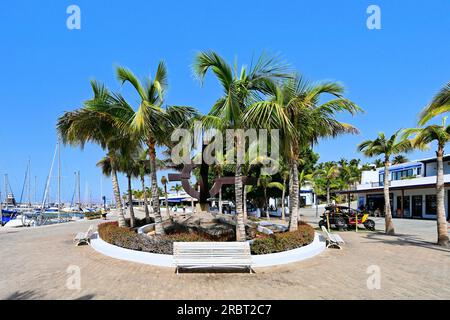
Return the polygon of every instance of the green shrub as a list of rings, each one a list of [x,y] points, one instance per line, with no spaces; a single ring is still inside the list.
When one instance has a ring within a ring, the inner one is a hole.
[[[307,224],[303,223],[299,223],[298,231],[293,232],[277,233],[270,236],[255,239],[251,246],[251,250],[253,254],[267,254],[285,251],[294,249],[310,244],[314,239],[314,229]]]
[[[173,254],[173,242],[193,242],[212,241],[212,239],[205,234],[182,232],[177,232],[163,236],[149,237],[143,235],[139,235],[129,228],[118,227],[118,221],[113,221],[100,224],[98,230],[100,238],[111,244],[128,249],[147,252],[163,254]],[[253,254],[266,254],[273,253],[295,249],[310,244],[314,238],[314,229],[306,223],[299,223],[299,227],[297,231],[293,232],[277,233],[270,236],[260,234],[261,238],[256,238],[250,247]]]
[[[92,220],[101,218],[101,212],[87,212],[85,213],[84,214],[85,218],[89,220]]]
[[[173,254],[173,243],[176,242],[203,241],[209,241],[206,237],[193,233],[175,233],[170,235],[151,237],[146,237],[148,236],[138,234],[128,228],[118,227],[118,221],[102,223],[98,227],[98,231],[101,239],[113,245],[128,249],[161,254]]]
[[[175,234],[171,234],[164,237],[174,242],[199,242],[210,241],[212,240],[203,235],[196,233],[179,233]]]

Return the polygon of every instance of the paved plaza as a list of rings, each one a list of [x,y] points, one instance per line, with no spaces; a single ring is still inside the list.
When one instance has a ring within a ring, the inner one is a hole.
[[[323,253],[311,259],[278,267],[256,269],[256,274],[240,273],[184,273],[177,276],[172,268],[162,268],[117,260],[101,255],[88,246],[75,247],[72,241],[77,232],[87,230],[90,224],[96,225],[102,221],[85,221],[33,228],[8,230],[0,228],[0,299],[412,299],[450,299],[450,251],[434,245],[436,234],[436,221],[410,220],[394,220],[398,236],[387,236],[380,232],[340,232],[346,243],[343,250],[328,249]],[[380,289],[368,289],[367,281],[374,269],[380,271]],[[81,277],[81,286],[79,290],[69,288],[71,272],[79,267]],[[316,221],[313,211],[303,210],[303,219],[312,223]],[[377,229],[383,229],[383,220],[377,218]]]

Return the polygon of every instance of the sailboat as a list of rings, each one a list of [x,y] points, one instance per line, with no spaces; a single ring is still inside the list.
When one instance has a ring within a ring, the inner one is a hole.
[[[54,223],[62,222],[61,216],[60,185],[60,143],[58,142],[56,146],[50,170],[49,174],[47,178],[44,193],[43,200],[41,206],[37,208],[32,207],[30,202],[30,208],[23,210],[18,211],[14,218],[9,220],[4,226],[9,227],[35,226]],[[58,155],[59,168],[58,179],[58,201],[57,206],[53,206],[47,205],[47,201],[49,193],[50,183],[54,165],[57,155]]]
[[[9,222],[10,220],[15,218],[18,214],[18,211],[16,207],[17,204],[9,182],[8,176],[9,175],[5,174],[4,179],[4,187],[5,185],[4,193],[5,197],[3,202],[1,202],[1,191],[0,194],[0,206],[1,224],[2,226]]]
[[[31,203],[31,185],[30,181],[31,165],[31,160],[29,160],[26,172],[25,173],[25,177],[21,195],[19,203],[16,202],[15,198],[10,185],[9,180],[7,175],[5,175],[5,192],[7,195],[5,202],[6,208],[2,210],[2,224],[6,227],[18,227],[32,224],[33,218],[36,214],[36,210]],[[28,203],[23,203],[22,201],[25,189],[27,185],[28,195]]]

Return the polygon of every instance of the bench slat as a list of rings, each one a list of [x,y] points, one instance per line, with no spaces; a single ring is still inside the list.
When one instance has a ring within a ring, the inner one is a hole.
[[[250,268],[252,263],[250,247],[247,242],[178,242],[174,244],[174,262],[177,267],[190,268],[215,268],[219,267],[234,268]]]

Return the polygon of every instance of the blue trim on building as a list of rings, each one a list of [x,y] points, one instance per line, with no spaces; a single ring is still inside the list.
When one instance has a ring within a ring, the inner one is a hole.
[[[389,172],[395,172],[409,169],[422,167],[422,164],[420,163],[416,163],[416,164],[400,166],[393,166],[389,168]],[[384,169],[381,169],[379,172],[379,174],[384,174]]]

